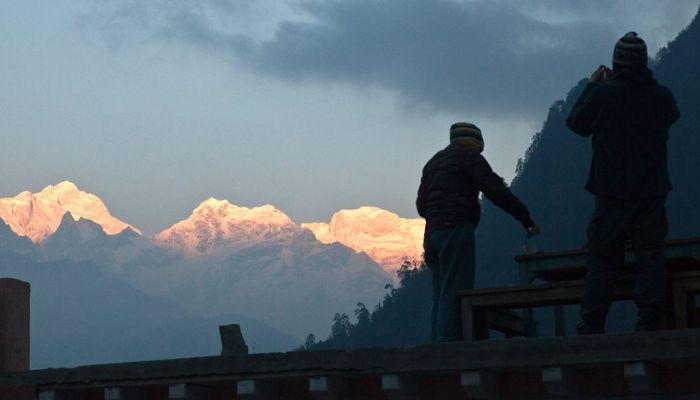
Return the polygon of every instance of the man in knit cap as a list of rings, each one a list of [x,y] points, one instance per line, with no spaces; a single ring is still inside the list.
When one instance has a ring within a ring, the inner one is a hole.
[[[680,116],[674,97],[670,91],[657,83],[647,65],[647,50],[645,42],[634,32],[629,32],[616,43],[613,54],[613,70],[601,66],[591,75],[590,80],[575,104],[567,121],[568,127],[577,134],[585,137],[592,136],[593,155],[586,189],[595,195],[595,209],[587,230],[589,255],[585,292],[581,307],[582,322],[577,326],[580,334],[603,333],[617,274],[624,262],[625,241],[630,240],[637,260],[635,298],[638,309],[637,330],[655,330],[664,328],[665,287],[664,244],[667,228],[665,201],[671,187],[667,164],[666,144],[670,127]]]
[[[529,216],[529,211],[508,188],[501,177],[495,174],[481,153],[485,147],[480,129],[471,123],[459,122],[450,127],[450,144],[435,154],[424,167],[416,203],[419,215],[426,219],[424,242],[425,261],[432,274],[433,296],[431,315],[431,341],[436,342],[459,341],[462,337],[459,299],[456,293],[460,290],[473,288],[475,270],[475,256],[474,233],[480,219],[480,191],[495,204],[516,218],[527,230],[530,235],[538,233],[539,229]]]

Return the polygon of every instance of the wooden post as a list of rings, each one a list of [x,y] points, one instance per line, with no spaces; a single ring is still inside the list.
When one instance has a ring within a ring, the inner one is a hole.
[[[473,309],[470,298],[466,296],[462,296],[461,299],[462,332],[462,337],[464,341],[472,341],[476,340]]]
[[[689,313],[689,297],[684,287],[684,284],[682,280],[674,280],[671,286],[672,290],[674,327],[677,329],[684,329],[689,327],[688,315]],[[692,309],[694,312],[694,303]]]
[[[30,287],[29,283],[10,278],[0,278],[0,373],[11,372],[21,372],[29,370],[30,342]]]

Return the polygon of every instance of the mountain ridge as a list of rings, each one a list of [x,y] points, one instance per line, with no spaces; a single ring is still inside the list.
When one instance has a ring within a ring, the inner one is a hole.
[[[94,240],[91,245],[103,246],[107,239],[102,236],[124,237],[131,232],[158,247],[190,258],[207,257],[220,252],[224,254],[263,242],[309,240],[308,232],[323,244],[341,243],[359,253],[363,252],[390,274],[394,275],[405,259],[413,260],[421,258],[424,220],[403,218],[387,210],[371,206],[340,210],[332,215],[330,222],[296,223],[284,212],[269,204],[249,208],[211,197],[199,203],[186,218],[151,236],[145,236],[133,225],[112,216],[104,202],[96,195],[83,191],[70,181],[66,180],[54,185],[49,185],[36,194],[25,190],[14,197],[0,199],[0,218],[17,236],[27,238],[44,249],[43,254],[54,260],[60,253],[70,258],[69,250],[61,251],[56,244],[58,240],[52,237],[61,233],[62,224],[68,230],[77,221],[83,236],[89,234]],[[72,238],[67,245],[76,251],[79,245],[87,245],[88,237]],[[98,261],[94,255],[91,260]]]
[[[57,230],[67,212],[76,220],[80,218],[88,219],[99,224],[104,231],[110,235],[118,234],[128,227],[139,234],[142,233],[136,228],[111,215],[107,207],[101,199],[93,194],[82,191],[73,183],[67,180],[54,185],[48,185],[39,192],[35,193],[24,191],[11,198],[0,198],[0,218],[19,236],[28,237],[33,243],[42,243]]]

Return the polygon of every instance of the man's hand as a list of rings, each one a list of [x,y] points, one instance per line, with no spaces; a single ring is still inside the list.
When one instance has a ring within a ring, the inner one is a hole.
[[[541,233],[540,227],[536,224],[532,226],[527,228],[526,227],[528,238],[537,235]]]
[[[591,75],[589,81],[590,83],[599,84],[604,82],[605,80],[605,73],[610,69],[604,65],[600,65]]]

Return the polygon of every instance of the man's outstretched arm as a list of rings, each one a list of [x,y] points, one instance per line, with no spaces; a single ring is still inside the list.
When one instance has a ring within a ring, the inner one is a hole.
[[[511,192],[501,177],[496,174],[483,156],[479,155],[469,170],[475,180],[478,184],[478,188],[489,200],[512,216],[517,220],[530,232],[536,225],[530,217],[529,211],[525,205]]]

